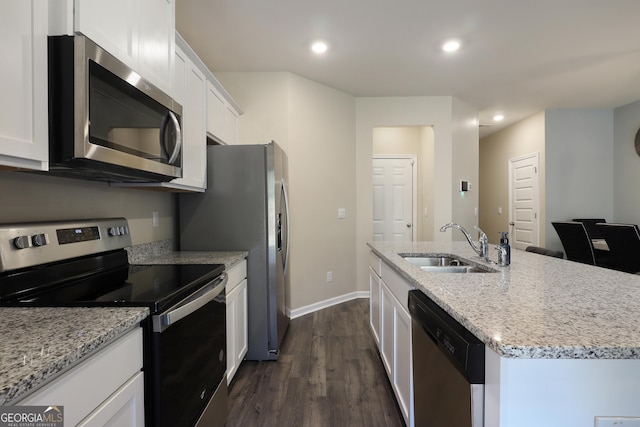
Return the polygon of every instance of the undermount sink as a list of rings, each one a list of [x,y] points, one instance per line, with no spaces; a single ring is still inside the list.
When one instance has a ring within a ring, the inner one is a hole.
[[[451,255],[436,255],[432,256],[424,255],[418,255],[398,254],[405,260],[419,267],[424,271],[440,273],[488,273],[497,272],[497,270],[482,266],[472,265],[468,262]]]

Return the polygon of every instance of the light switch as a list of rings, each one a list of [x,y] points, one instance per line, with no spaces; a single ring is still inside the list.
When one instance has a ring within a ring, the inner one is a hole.
[[[502,215],[502,207],[498,207],[498,214],[501,215]]]
[[[346,216],[346,209],[344,208],[338,208],[338,219],[344,219]]]

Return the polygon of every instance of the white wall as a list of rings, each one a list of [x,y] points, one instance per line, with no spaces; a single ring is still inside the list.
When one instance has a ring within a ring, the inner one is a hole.
[[[301,310],[310,305],[352,293],[356,290],[355,269],[355,224],[356,218],[355,169],[355,99],[351,96],[290,73],[216,73],[225,88],[242,107],[244,112],[240,119],[240,143],[260,143],[273,139],[281,145],[288,155],[289,167],[291,221],[291,274],[288,306],[292,311]],[[337,219],[337,208],[346,208],[346,219]],[[333,275],[333,283],[327,284],[326,275],[329,270]]]
[[[452,180],[451,187],[453,196],[452,217],[453,222],[463,225],[475,238],[476,234],[472,227],[478,224],[477,210],[479,202],[479,133],[476,109],[454,98],[452,113],[452,140],[453,144],[452,163]],[[466,192],[459,192],[460,180],[467,180],[471,185],[471,189]],[[462,239],[461,233],[456,233],[454,239]],[[443,224],[436,223],[438,228]],[[438,163],[441,159],[435,158]]]
[[[591,217],[604,218],[608,221],[613,221],[614,191],[613,137],[614,133],[613,110],[545,110],[546,217],[545,230],[547,248],[563,250],[561,243],[551,224],[552,221],[564,221],[579,217]]]
[[[544,111],[533,115],[485,138],[480,141],[480,185],[479,222],[480,226],[487,234],[491,243],[499,243],[499,231],[511,231],[509,224],[509,159],[535,153],[539,153],[539,171],[540,187],[539,192],[540,204],[539,218],[541,227],[539,246],[545,246],[545,133]],[[498,208],[502,208],[502,214],[498,214]]]
[[[356,191],[357,197],[356,252],[357,262],[356,266],[358,289],[364,291],[368,289],[367,261],[369,252],[365,242],[372,240],[372,186],[371,169],[373,129],[377,127],[416,126],[432,126],[434,134],[434,153],[433,196],[434,206],[432,212],[434,230],[439,229],[441,225],[452,221],[454,217],[453,192],[454,167],[454,130],[462,147],[471,143],[473,130],[465,128],[472,109],[461,103],[455,105],[452,97],[372,97],[356,99]],[[455,160],[461,164],[457,170],[465,170],[469,175],[477,177],[478,148],[468,150],[468,157],[475,157],[475,162],[466,158]],[[434,240],[442,241],[465,238],[459,233],[442,233],[434,231]],[[457,218],[466,218],[465,213],[454,212]],[[477,223],[473,222],[463,224],[470,227]],[[476,195],[473,204],[478,205]],[[454,116],[459,117],[460,121],[454,120]]]
[[[640,101],[614,109],[614,160],[613,177],[614,181],[613,188],[613,217],[616,222],[640,224],[640,197],[637,189],[640,182],[640,156],[635,152],[634,145],[636,134],[640,126]]]
[[[373,155],[415,155],[417,160],[417,217],[415,221],[417,240],[433,240],[433,221],[429,221],[430,216],[423,213],[426,206],[428,213],[433,209],[432,193],[433,171],[434,160],[433,155],[433,131],[431,127],[382,127],[374,128],[373,135]]]

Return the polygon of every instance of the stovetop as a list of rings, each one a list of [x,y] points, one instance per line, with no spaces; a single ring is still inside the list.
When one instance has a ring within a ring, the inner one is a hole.
[[[0,226],[0,265],[4,271],[0,271],[0,306],[148,306],[152,313],[159,313],[173,306],[217,277],[224,271],[224,265],[129,265],[125,247],[130,244],[129,229],[125,219],[109,219],[84,222],[73,222]]]

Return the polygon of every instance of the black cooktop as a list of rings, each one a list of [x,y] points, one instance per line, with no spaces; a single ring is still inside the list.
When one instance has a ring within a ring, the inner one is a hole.
[[[38,269],[30,269],[0,276],[0,305],[7,306],[144,306],[149,307],[152,313],[159,313],[173,306],[220,275],[224,270],[224,265],[215,264],[209,265],[192,264],[174,265],[129,265],[122,261],[127,255],[120,251],[110,254],[89,257],[69,262],[54,264]]]

